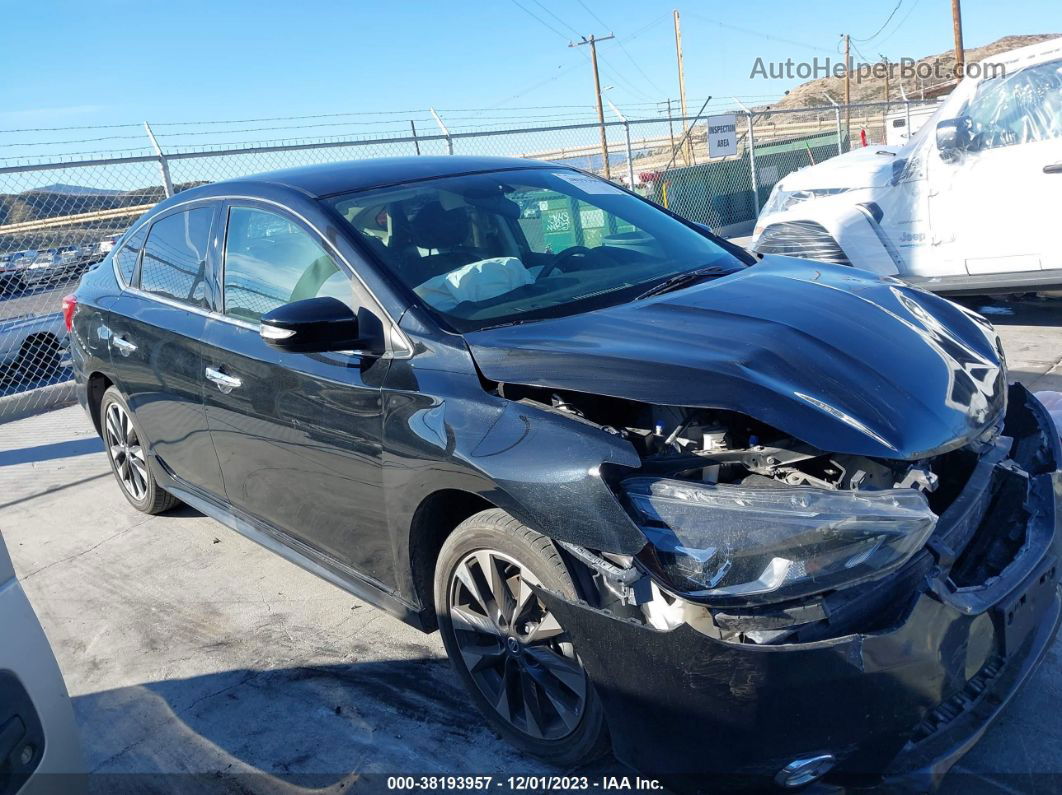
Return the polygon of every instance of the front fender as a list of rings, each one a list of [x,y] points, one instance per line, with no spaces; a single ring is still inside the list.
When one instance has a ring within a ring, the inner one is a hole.
[[[417,391],[393,391],[385,394],[385,490],[389,522],[399,561],[416,510],[428,496],[447,488],[478,494],[534,529],[555,539],[622,554],[635,554],[647,541],[619,503],[602,474],[611,466],[637,468],[641,461],[630,443],[578,418],[531,403],[510,401],[486,393],[478,384],[450,374],[419,371]]]

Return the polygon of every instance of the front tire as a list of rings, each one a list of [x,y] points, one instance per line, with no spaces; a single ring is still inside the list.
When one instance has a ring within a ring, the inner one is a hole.
[[[571,577],[553,543],[499,509],[480,512],[460,524],[443,544],[436,566],[434,594],[440,632],[450,659],[475,704],[495,732],[522,751],[558,765],[569,766],[588,763],[608,750],[608,740],[602,707],[565,630],[528,586],[530,582],[574,600],[577,596]]]
[[[147,461],[146,442],[122,394],[115,386],[111,386],[104,393],[100,406],[101,433],[112,470],[125,497],[137,510],[149,514],[162,513],[180,504],[178,499],[161,488],[151,472]]]

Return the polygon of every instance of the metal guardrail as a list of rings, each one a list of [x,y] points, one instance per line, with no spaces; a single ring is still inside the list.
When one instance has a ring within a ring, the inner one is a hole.
[[[286,167],[392,155],[467,154],[516,156],[569,164],[601,174],[607,153],[613,179],[695,221],[705,223],[725,234],[746,234],[772,186],[790,172],[844,151],[864,131],[875,146],[885,142],[885,114],[928,104],[895,102],[850,105],[851,131],[842,130],[843,105],[737,111],[737,152],[723,158],[709,158],[705,141],[706,118],[699,116],[641,119],[620,118],[599,123],[567,123],[478,130],[450,130],[442,123],[437,133],[296,142],[181,151],[154,150],[155,154],[0,165],[0,350],[14,353],[0,359],[0,419],[41,409],[61,393],[68,400],[71,392],[54,388],[70,379],[65,358],[52,355],[58,333],[43,320],[58,311],[61,296],[74,288],[83,268],[105,256],[109,242],[164,197],[193,185]],[[33,261],[46,264],[51,257],[56,265],[31,285],[23,282],[23,272]],[[14,328],[11,318],[42,318],[42,326],[31,338]]]

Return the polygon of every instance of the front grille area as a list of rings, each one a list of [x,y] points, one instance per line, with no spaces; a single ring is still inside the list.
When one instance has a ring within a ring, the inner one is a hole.
[[[851,262],[832,235],[820,224],[810,221],[796,221],[773,224],[767,227],[753,248],[758,252],[764,254],[771,254],[816,260],[844,266],[851,266]]]

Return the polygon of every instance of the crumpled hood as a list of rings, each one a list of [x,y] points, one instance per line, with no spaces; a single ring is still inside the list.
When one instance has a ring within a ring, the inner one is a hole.
[[[857,148],[812,166],[802,168],[784,177],[779,184],[778,189],[786,191],[842,188],[855,189],[886,186],[894,179],[895,164],[902,161],[905,147],[889,146],[871,146]],[[882,154],[878,152],[887,152],[896,155]]]
[[[464,335],[480,371],[490,380],[625,398],[655,404],[728,409],[753,417],[825,451],[914,460],[958,447],[977,436],[996,420],[1005,405],[1005,375],[997,336],[987,321],[949,301],[898,282],[850,268],[770,256],[744,271],[669,294],[584,314],[470,333]]]

